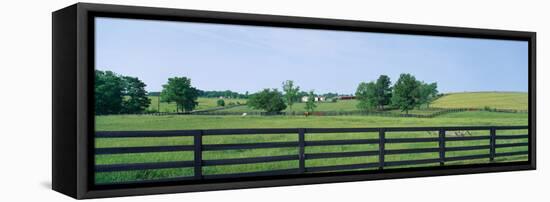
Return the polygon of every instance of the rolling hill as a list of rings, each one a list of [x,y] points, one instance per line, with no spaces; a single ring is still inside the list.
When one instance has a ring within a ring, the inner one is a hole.
[[[487,107],[499,109],[520,110],[528,110],[528,94],[521,92],[466,92],[464,93],[453,93],[447,94],[433,102],[431,106],[439,108],[483,108]]]

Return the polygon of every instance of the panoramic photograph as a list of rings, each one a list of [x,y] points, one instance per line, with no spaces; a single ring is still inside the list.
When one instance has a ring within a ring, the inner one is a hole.
[[[289,175],[304,175],[320,173],[370,171],[393,169],[422,168],[528,161],[528,42],[521,41],[327,30],[294,28],[128,19],[100,17],[95,19],[95,174],[95,181],[97,185]]]

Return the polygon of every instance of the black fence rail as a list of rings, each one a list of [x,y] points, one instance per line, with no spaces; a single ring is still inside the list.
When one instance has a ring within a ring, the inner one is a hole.
[[[95,165],[95,173],[172,168],[192,168],[194,175],[189,177],[181,177],[137,182],[145,182],[210,179],[276,175],[301,174],[373,168],[379,170],[399,166],[408,166],[426,164],[438,164],[442,166],[449,162],[479,159],[487,159],[494,163],[494,158],[507,156],[528,155],[528,151],[496,152],[497,148],[528,146],[528,142],[514,143],[503,143],[497,144],[497,140],[528,140],[528,134],[514,135],[516,134],[497,135],[497,131],[527,130],[529,126],[475,126],[471,127],[414,127],[366,128],[330,128],[236,129],[194,130],[168,131],[106,131],[96,132],[95,138],[131,138],[154,137],[176,137],[187,136],[193,138],[193,145],[98,148],[95,149],[95,155],[182,151],[193,151],[193,160],[168,162]],[[206,175],[203,174],[204,166],[232,165],[288,161],[297,160],[299,165],[295,168],[252,172]],[[202,156],[204,152],[213,151],[256,149],[262,148],[296,148],[298,152],[294,155],[283,155],[256,157],[205,160]],[[203,137],[212,136],[249,135],[297,134],[297,141],[248,143],[214,144],[203,144]],[[320,166],[307,166],[306,160],[334,158],[357,157],[370,157],[377,157],[377,162],[340,165]],[[373,145],[379,149],[370,151],[336,152],[306,153],[306,148],[314,146],[333,146],[336,145]],[[375,133],[376,138],[366,139],[320,140],[306,140],[306,134],[327,134],[332,133],[345,135],[352,133]],[[404,154],[435,153],[439,153],[437,158],[391,161],[385,159],[387,155]],[[436,132],[434,137],[402,138],[388,138],[386,134],[394,132],[423,132],[425,131]],[[438,147],[425,148],[386,149],[387,144],[402,143],[425,143],[427,142],[436,143]],[[488,154],[467,155],[447,157],[445,152],[488,149]],[[451,147],[446,143],[460,141],[470,141],[472,140],[488,140],[488,145],[457,146]],[[463,136],[448,135],[453,131],[486,131],[487,135]]]

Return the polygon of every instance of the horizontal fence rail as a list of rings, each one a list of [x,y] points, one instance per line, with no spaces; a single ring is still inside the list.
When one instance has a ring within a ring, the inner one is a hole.
[[[528,126],[472,126],[468,127],[400,127],[378,128],[299,128],[267,129],[222,129],[200,130],[164,131],[99,131],[95,133],[96,139],[123,138],[185,137],[189,137],[192,144],[186,145],[95,148],[95,155],[129,154],[138,153],[166,152],[183,151],[193,152],[193,159],[185,161],[95,165],[95,172],[99,173],[142,170],[176,168],[192,168],[194,176],[125,182],[129,183],[210,179],[299,174],[364,169],[377,169],[381,170],[394,167],[430,164],[438,164],[442,166],[449,162],[482,159],[487,159],[492,163],[498,157],[528,155],[528,151],[496,152],[497,148],[524,147],[529,146],[528,142],[498,143],[497,140],[525,140],[529,138],[528,134],[497,135],[497,131],[528,130]],[[282,162],[283,161],[297,161],[297,168],[221,174],[203,174],[204,167],[264,163]],[[239,158],[211,159],[203,159],[203,152],[254,149],[262,149],[264,148],[297,148],[297,154],[292,154]],[[203,143],[203,138],[209,136],[254,135],[274,135],[276,134],[297,135],[296,141],[265,142],[249,143],[207,144]],[[339,165],[317,166],[307,166],[306,161],[310,160],[336,158],[348,158],[351,157],[367,157],[376,158],[375,162]],[[305,134],[317,135],[330,134],[341,134],[344,138],[346,134],[355,133],[372,133],[377,138],[363,139],[321,140],[306,140]],[[340,145],[366,145],[371,150],[363,151],[329,152],[306,153],[306,148],[311,147],[337,146]],[[431,158],[407,160],[387,160],[388,156],[408,154],[421,154],[428,153],[438,154],[436,158]],[[406,138],[402,137],[395,138],[387,135],[394,132],[429,132],[433,137]],[[386,148],[391,144],[410,144],[413,143],[435,143],[436,147],[404,148]],[[447,157],[447,152],[473,151],[471,150],[488,150],[488,154],[473,154]],[[485,145],[457,146],[451,146],[452,142],[463,141],[475,141],[485,140],[489,143]],[[453,136],[447,134],[455,131],[484,131],[487,135]]]

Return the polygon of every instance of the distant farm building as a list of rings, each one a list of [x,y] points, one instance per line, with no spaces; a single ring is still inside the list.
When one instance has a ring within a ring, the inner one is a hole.
[[[314,101],[317,102],[324,102],[326,99],[326,97],[322,96],[315,96]],[[307,102],[309,98],[308,96],[303,96],[301,99],[302,102]]]
[[[356,99],[356,96],[341,96],[339,97],[338,98],[338,99],[343,100],[349,100]]]

